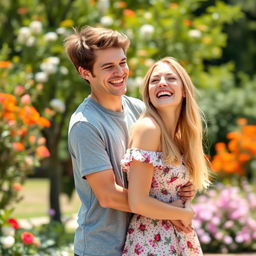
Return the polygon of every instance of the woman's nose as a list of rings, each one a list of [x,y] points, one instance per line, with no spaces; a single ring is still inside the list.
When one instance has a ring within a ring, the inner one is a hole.
[[[165,79],[162,75],[162,77],[160,77],[160,80],[158,84],[159,87],[165,87],[167,84]]]

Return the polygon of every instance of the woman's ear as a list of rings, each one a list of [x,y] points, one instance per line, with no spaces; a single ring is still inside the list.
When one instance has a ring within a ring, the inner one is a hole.
[[[78,69],[78,71],[81,77],[84,79],[89,81],[90,75],[91,74],[89,70],[88,72],[88,70],[83,68],[84,67],[79,66]]]

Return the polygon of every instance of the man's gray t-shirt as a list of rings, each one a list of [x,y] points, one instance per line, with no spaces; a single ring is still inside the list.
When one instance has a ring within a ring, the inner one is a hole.
[[[121,186],[127,186],[127,180],[120,168],[120,161],[126,150],[128,143],[128,134],[129,130],[144,109],[144,105],[140,100],[122,95],[123,112],[114,112],[107,109],[98,104],[92,98],[86,98],[80,105],[72,116],[70,121],[68,141],[70,154],[71,154],[76,189],[82,203],[78,216],[78,227],[75,234],[74,249],[76,255],[83,256],[117,256],[121,255],[126,233],[127,226],[130,218],[130,214],[109,208],[102,208],[90,187],[87,181],[83,177],[89,174],[109,169],[113,169],[115,174],[116,183]]]

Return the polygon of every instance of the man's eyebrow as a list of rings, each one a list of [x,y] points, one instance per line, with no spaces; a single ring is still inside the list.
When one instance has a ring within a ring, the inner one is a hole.
[[[111,62],[107,63],[105,63],[100,66],[101,68],[111,65],[113,65],[113,63]],[[121,59],[121,62],[126,60],[128,58],[124,57],[125,58]]]

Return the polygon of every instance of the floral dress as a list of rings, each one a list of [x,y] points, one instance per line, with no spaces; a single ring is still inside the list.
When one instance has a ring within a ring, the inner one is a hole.
[[[158,220],[134,214],[129,225],[125,244],[122,255],[127,256],[141,255],[142,256],[166,256],[173,255],[186,256],[203,255],[198,238],[194,230],[190,233],[178,232],[169,220]],[[177,166],[172,166],[163,162],[162,156],[162,152],[147,151],[136,148],[129,148],[121,162],[122,170],[128,173],[130,164],[134,160],[152,164],[154,168],[154,173],[151,184],[150,195],[155,198],[164,202],[171,202],[179,199],[177,192],[178,188],[188,182],[190,177],[187,169],[184,164]]]

